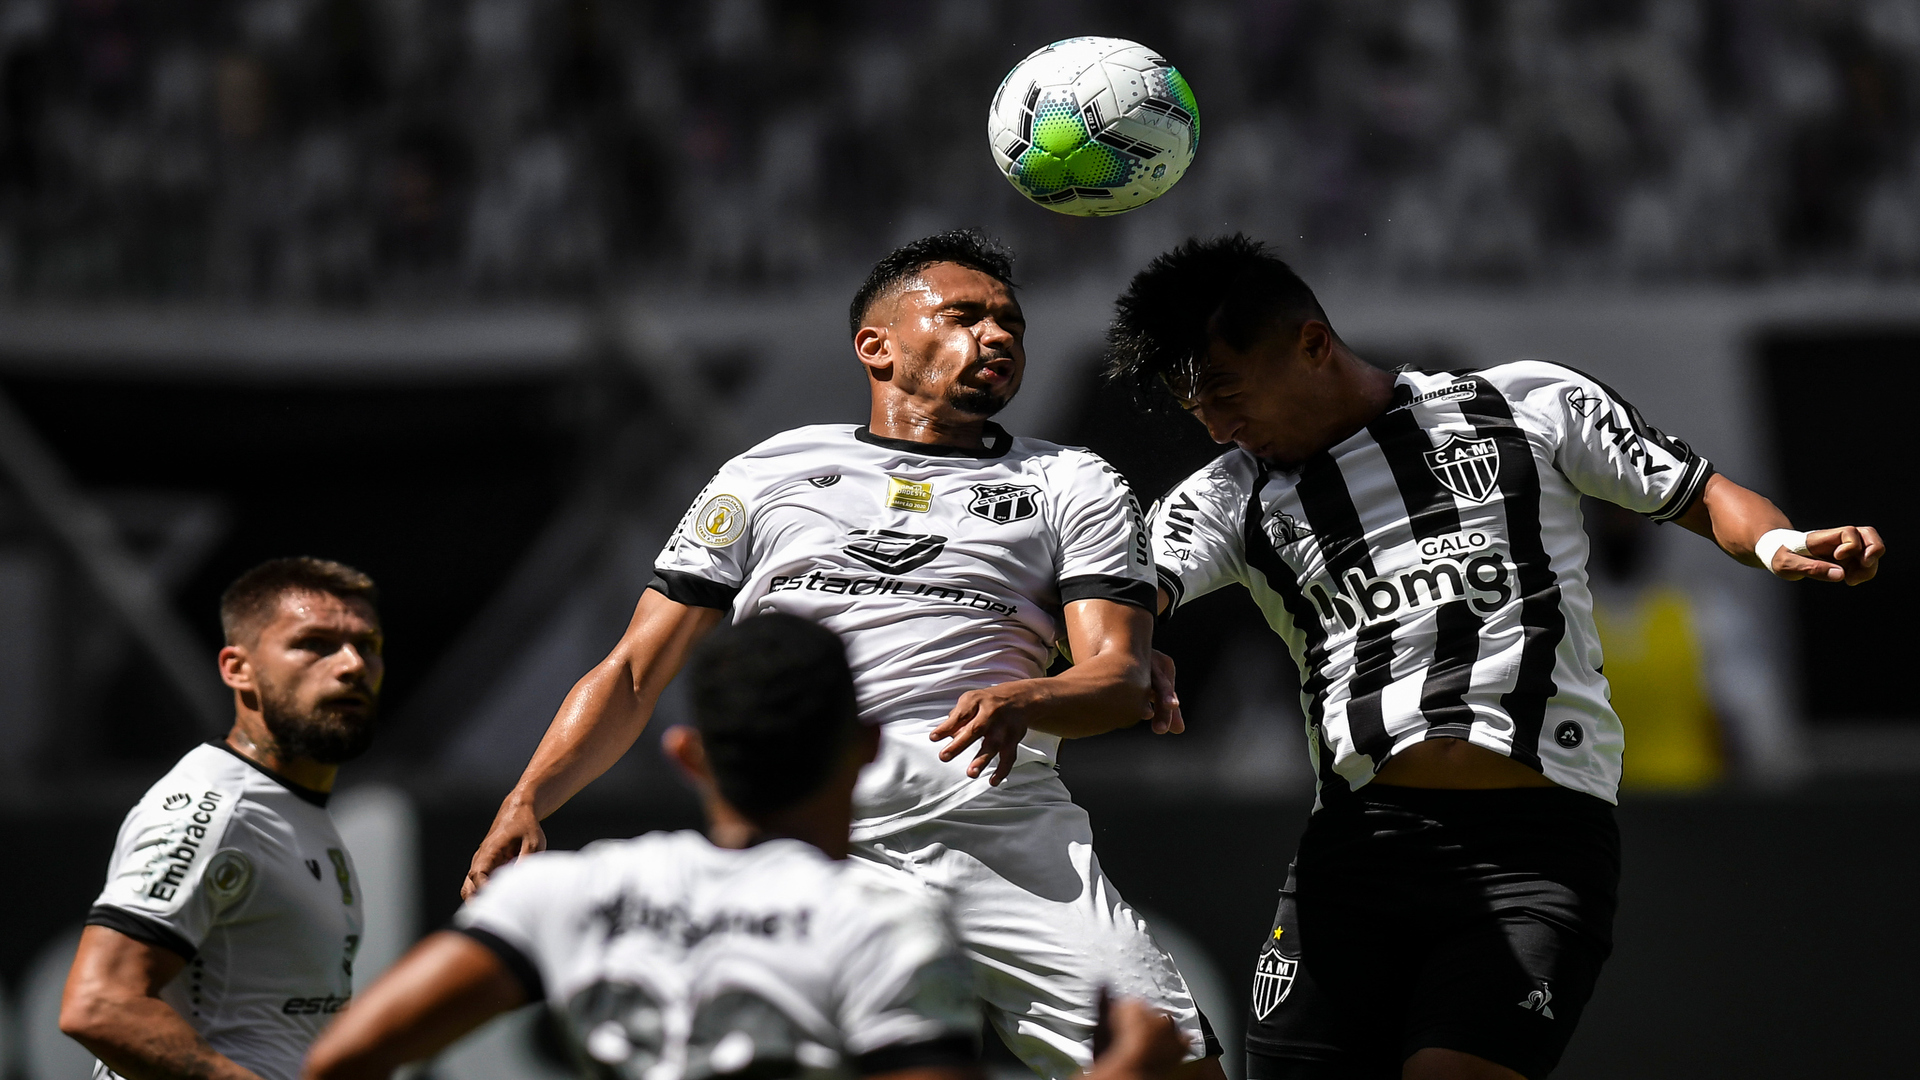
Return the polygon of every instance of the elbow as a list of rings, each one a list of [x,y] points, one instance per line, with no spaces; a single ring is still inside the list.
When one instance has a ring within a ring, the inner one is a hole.
[[[58,1027],[61,1033],[90,1047],[102,1041],[112,1028],[111,1018],[117,1011],[94,995],[69,991],[63,999],[58,1019]]]

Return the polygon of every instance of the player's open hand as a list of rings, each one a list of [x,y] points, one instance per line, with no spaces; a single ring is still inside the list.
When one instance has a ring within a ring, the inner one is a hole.
[[[967,775],[976,779],[998,757],[988,783],[997,786],[1009,775],[1017,759],[1019,746],[1028,729],[1023,717],[1030,684],[1041,680],[1023,680],[962,694],[948,717],[929,734],[932,741],[953,740],[939,755],[942,761],[952,761],[971,745],[978,744],[978,751],[968,766]]]
[[[1156,734],[1183,734],[1185,727],[1175,682],[1176,666],[1171,657],[1156,650],[1150,653],[1150,669],[1153,712],[1150,719],[1152,731]]]
[[[1836,528],[1811,531],[1806,534],[1808,555],[1800,555],[1783,547],[1775,553],[1773,571],[1780,577],[1791,580],[1805,579],[1857,585],[1873,579],[1877,572],[1877,565],[1885,551],[1885,545],[1875,528],[1864,526],[1843,526]]]
[[[510,798],[498,812],[487,835],[474,855],[461,890],[462,900],[471,899],[484,885],[493,871],[524,856],[545,850],[547,845],[543,830],[530,807]]]

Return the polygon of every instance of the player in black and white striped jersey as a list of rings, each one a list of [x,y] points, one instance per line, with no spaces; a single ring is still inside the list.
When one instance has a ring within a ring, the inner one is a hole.
[[[1885,545],[1870,527],[1796,533],[1772,503],[1721,476],[1685,443],[1662,434],[1606,385],[1566,367],[1530,360],[1463,374],[1381,371],[1341,343],[1308,286],[1263,246],[1238,236],[1183,245],[1149,265],[1122,296],[1111,340],[1113,373],[1147,395],[1168,392],[1220,441],[1238,446],[1170,491],[1151,516],[1163,612],[1231,582],[1248,588],[1298,663],[1319,795],[1258,969],[1248,1043],[1250,1080],[1304,1077],[1541,1077],[1557,1063],[1610,948],[1619,860],[1614,803],[1624,738],[1608,697],[1585,571],[1588,547],[1577,504],[1587,494],[1712,537],[1734,558],[1787,577],[1858,583],[1871,578]]]

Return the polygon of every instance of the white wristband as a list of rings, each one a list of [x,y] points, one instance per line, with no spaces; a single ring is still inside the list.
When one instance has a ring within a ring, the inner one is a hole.
[[[1777,573],[1773,564],[1774,557],[1781,548],[1800,555],[1810,555],[1807,543],[1808,537],[1806,532],[1789,529],[1774,529],[1762,535],[1754,544],[1754,552],[1767,570]]]

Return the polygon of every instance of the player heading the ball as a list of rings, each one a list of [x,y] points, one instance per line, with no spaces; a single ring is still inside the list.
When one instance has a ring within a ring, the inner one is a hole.
[[[1016,396],[1026,367],[1024,314],[1014,294],[1010,254],[974,232],[952,231],[913,242],[882,257],[855,293],[848,312],[852,352],[871,394],[868,423],[806,426],[776,435],[726,462],[668,539],[627,633],[603,664],[576,684],[472,861],[470,893],[498,866],[545,846],[539,822],[630,748],[692,645],[719,624],[778,610],[820,623],[845,640],[864,720],[881,726],[879,754],[853,791],[853,855],[910,874],[953,895],[961,945],[976,963],[976,983],[1001,1038],[1043,1077],[1069,1077],[1090,1063],[1102,987],[1145,1001],[1177,1021],[1203,1074],[1219,1076],[1219,1049],[1177,968],[1107,881],[1092,848],[1092,828],[1053,768],[1059,744],[1153,719],[1161,731],[1175,728],[1172,701],[1153,694],[1149,658],[1155,589],[1141,510],[1119,475],[1094,453],[1012,435],[989,419]],[[1076,663],[1057,677],[1045,673],[1062,644]]]

